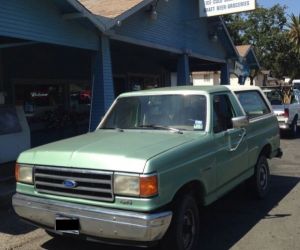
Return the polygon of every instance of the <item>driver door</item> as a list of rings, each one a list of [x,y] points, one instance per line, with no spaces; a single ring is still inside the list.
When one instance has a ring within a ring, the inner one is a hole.
[[[222,188],[224,186],[228,186],[228,190],[230,187],[231,189],[232,181],[237,178],[247,169],[248,161],[248,147],[246,138],[246,130],[241,128],[233,128],[232,119],[234,117],[236,117],[236,113],[233,107],[229,97],[227,94],[216,94],[213,98],[213,129],[217,151],[216,154],[217,173],[216,175],[218,188]]]

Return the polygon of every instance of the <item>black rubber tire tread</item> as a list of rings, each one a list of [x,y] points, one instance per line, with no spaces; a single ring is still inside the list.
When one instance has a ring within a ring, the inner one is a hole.
[[[297,121],[295,118],[292,124],[289,133],[290,131],[290,135],[293,139],[294,138],[297,136],[298,129],[297,125]],[[295,128],[297,129],[294,129],[294,127],[295,125],[296,127]]]
[[[250,189],[253,193],[257,199],[264,199],[267,195],[270,189],[270,174],[268,161],[266,156],[264,155],[260,155],[255,167],[255,173],[253,177],[249,180]],[[263,164],[266,169],[267,179],[267,183],[265,188],[263,189],[261,188],[260,181],[260,171],[263,166]]]
[[[199,216],[199,208],[195,199],[191,194],[184,194],[179,196],[174,203],[173,207],[174,207],[173,215],[171,224],[165,236],[160,243],[160,250],[199,250],[200,227]],[[192,246],[186,249],[183,245],[183,241],[181,235],[184,214],[187,208],[193,211],[195,218],[195,237]]]

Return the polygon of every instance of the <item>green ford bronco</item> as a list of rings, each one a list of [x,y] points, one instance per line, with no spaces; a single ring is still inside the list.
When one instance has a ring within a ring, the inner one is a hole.
[[[267,100],[259,88],[253,87],[240,87],[235,89],[225,86],[204,86],[200,87],[184,86],[186,87],[163,88],[122,94],[116,100],[94,132],[42,146],[24,152],[19,156],[16,166],[17,192],[13,198],[13,205],[17,214],[24,219],[45,229],[50,235],[57,236],[72,235],[102,242],[141,246],[149,246],[157,243],[162,249],[195,250],[199,243],[199,207],[209,205],[241,183],[247,180],[254,194],[259,198],[265,197],[269,191],[270,175],[267,159],[281,156],[278,122]]]

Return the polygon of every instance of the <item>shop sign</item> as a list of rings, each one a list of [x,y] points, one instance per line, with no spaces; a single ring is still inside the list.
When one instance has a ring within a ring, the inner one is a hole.
[[[243,64],[240,63],[236,61],[235,64],[235,68],[234,73],[238,76],[244,75],[243,74],[243,68],[244,68]]]
[[[255,10],[256,6],[256,0],[199,0],[200,13],[200,17],[206,17],[222,15],[235,13],[248,11],[253,10]]]
[[[237,61],[235,63],[235,68],[234,73],[238,76],[245,76],[245,77],[249,76],[250,72],[250,70],[248,66],[247,65],[243,65],[243,64]]]

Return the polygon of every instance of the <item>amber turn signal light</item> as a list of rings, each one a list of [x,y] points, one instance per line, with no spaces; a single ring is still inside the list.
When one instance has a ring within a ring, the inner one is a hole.
[[[20,171],[20,166],[17,162],[15,165],[15,177],[17,183],[19,181]]]
[[[140,179],[140,196],[143,197],[150,197],[154,196],[158,194],[158,182],[156,174],[151,176],[141,176]]]

